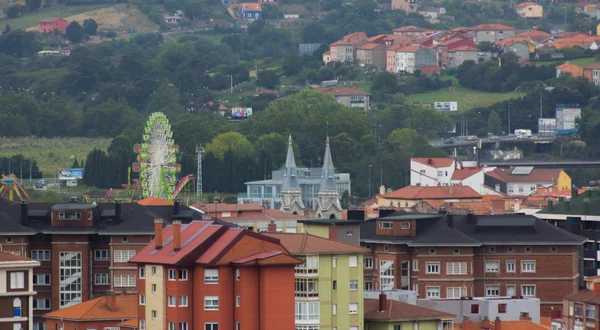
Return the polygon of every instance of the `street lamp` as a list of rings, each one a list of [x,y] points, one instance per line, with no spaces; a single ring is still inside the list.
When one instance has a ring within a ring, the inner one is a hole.
[[[369,167],[368,176],[368,183],[369,199],[371,196],[371,170],[372,166],[370,163]]]

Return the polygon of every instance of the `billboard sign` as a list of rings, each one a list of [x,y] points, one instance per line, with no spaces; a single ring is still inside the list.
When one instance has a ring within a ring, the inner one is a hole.
[[[457,102],[436,102],[435,101],[434,106],[437,111],[458,111]]]
[[[60,168],[58,172],[58,179],[61,180],[72,180],[83,179],[83,168]]]
[[[77,180],[66,180],[66,186],[69,187],[73,187],[77,186]]]
[[[231,117],[234,118],[246,118],[252,115],[252,108],[233,107],[231,110]]]
[[[557,107],[556,112],[556,126],[558,130],[571,129],[575,129],[575,123],[576,119],[581,117],[581,108],[563,106],[565,107]]]

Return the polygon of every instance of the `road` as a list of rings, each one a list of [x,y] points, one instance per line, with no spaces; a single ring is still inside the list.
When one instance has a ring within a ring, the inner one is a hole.
[[[526,138],[520,137],[513,135],[507,136],[497,136],[481,138],[471,141],[466,139],[468,137],[460,137],[454,138],[451,143],[450,140],[430,140],[429,144],[434,147],[458,147],[471,145],[476,146],[479,140],[483,144],[495,143],[500,142],[519,142],[542,143],[551,143],[558,137],[554,136],[543,136],[535,135]]]

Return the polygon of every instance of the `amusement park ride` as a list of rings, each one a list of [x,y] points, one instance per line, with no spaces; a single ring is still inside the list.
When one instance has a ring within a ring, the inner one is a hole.
[[[127,184],[123,184],[121,189],[109,189],[104,196],[83,196],[87,202],[112,202],[117,201],[124,202],[151,197],[155,197],[170,201],[176,198],[187,204],[193,202],[195,176],[191,174],[185,176],[177,182],[177,175],[181,170],[181,165],[176,163],[176,155],[179,149],[172,138],[171,127],[167,118],[163,113],[157,112],[151,114],[147,122],[141,144],[135,144],[134,151],[138,154],[137,161],[129,170]],[[139,172],[139,179],[131,181],[130,171]]]
[[[25,200],[29,201],[31,200],[27,193],[21,186],[18,182],[18,178],[13,174],[8,175],[2,175],[1,181],[2,185],[0,188],[0,197],[5,199],[8,192],[8,199],[12,201],[14,200],[15,196],[21,201]]]

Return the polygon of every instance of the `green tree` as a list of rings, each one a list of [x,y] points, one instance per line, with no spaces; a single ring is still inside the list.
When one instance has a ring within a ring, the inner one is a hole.
[[[480,51],[484,52],[488,52],[492,51],[493,47],[493,43],[488,41],[481,41],[477,46]]]
[[[322,43],[327,41],[326,31],[323,25],[317,22],[313,22],[308,24],[302,29],[301,36],[304,43]]]
[[[10,33],[11,29],[9,24],[6,24],[3,34],[7,34]]]
[[[254,152],[254,149],[251,143],[241,134],[237,132],[228,132],[217,135],[206,147],[206,152],[214,155],[218,159],[223,160],[224,157],[227,151],[231,151],[234,157],[242,158],[251,156]]]
[[[97,32],[98,26],[97,22],[93,19],[87,19],[83,21],[83,28],[84,34],[89,35],[95,35]]]
[[[24,6],[19,4],[17,4],[9,6],[6,13],[7,13],[8,18],[13,18],[17,17],[22,14],[23,11],[25,7]]]
[[[40,8],[41,6],[42,1],[40,0],[26,0],[25,3],[26,3],[26,7],[31,11],[33,11]]]
[[[256,83],[259,86],[261,86],[268,89],[275,89],[279,84],[279,77],[275,71],[271,70],[266,70],[258,73],[258,77]]]
[[[273,169],[278,169],[285,163],[286,153],[288,142],[287,138],[280,134],[276,133],[269,133],[259,137],[254,144],[254,148],[256,152],[261,158],[258,159],[259,162],[264,162],[265,157],[267,160],[267,174]]]
[[[376,73],[372,81],[371,88],[371,93],[375,95],[376,94],[381,96],[387,94],[392,94],[397,93],[399,89],[398,84],[396,78],[394,74],[389,72]]]
[[[501,119],[497,112],[492,110],[488,118],[488,126],[489,132],[495,135],[500,135],[502,131],[501,127],[502,123]]]
[[[71,167],[74,168],[79,168],[80,166],[78,161],[76,157],[75,156],[73,163]]]
[[[83,27],[76,21],[73,21],[67,26],[66,31],[66,35],[69,40],[73,43],[79,43],[83,39],[84,35]]]
[[[296,53],[292,52],[285,57],[282,64],[282,68],[285,75],[292,75],[296,74],[302,70],[303,65],[304,61],[303,58]]]

